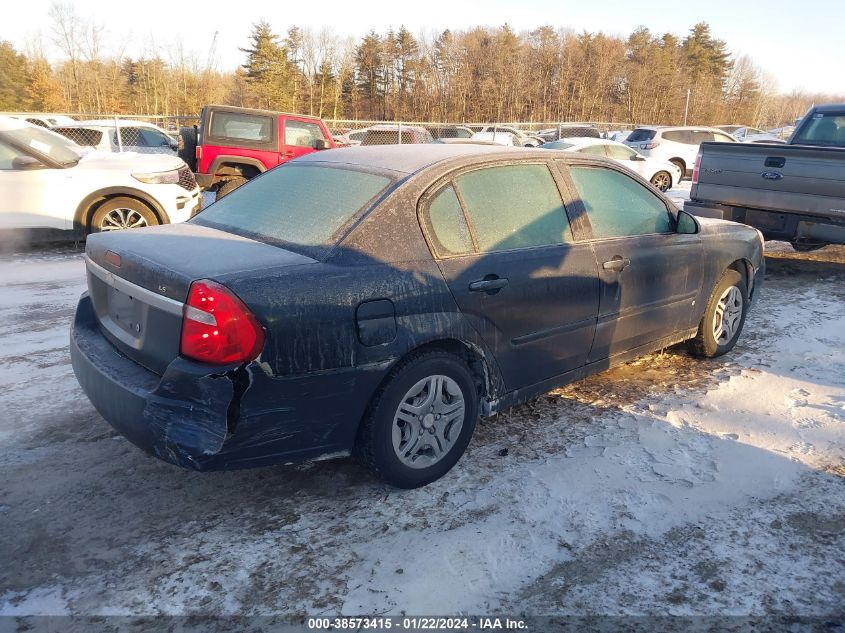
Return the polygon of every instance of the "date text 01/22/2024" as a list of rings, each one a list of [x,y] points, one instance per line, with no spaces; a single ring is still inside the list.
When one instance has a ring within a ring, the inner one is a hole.
[[[527,625],[523,620],[519,619],[492,617],[479,617],[475,618],[461,617],[339,617],[337,618],[308,618],[307,625],[309,630],[324,631],[351,630],[355,631],[366,630],[386,630],[393,629],[405,631],[438,631],[507,630],[527,630]]]

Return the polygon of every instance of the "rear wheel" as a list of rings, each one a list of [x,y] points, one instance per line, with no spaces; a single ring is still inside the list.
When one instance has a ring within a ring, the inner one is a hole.
[[[234,177],[223,182],[218,188],[216,194],[218,200],[233,191],[247,182],[247,179],[242,177]]]
[[[650,181],[652,185],[653,185],[662,192],[665,192],[672,187],[672,178],[668,171],[660,171],[653,175]]]
[[[696,337],[687,341],[689,350],[696,356],[709,357],[719,356],[729,351],[735,346],[744,325],[749,303],[746,284],[741,274],[730,268],[723,275],[714,288],[698,329]]]
[[[450,353],[437,350],[413,355],[399,366],[376,395],[358,434],[356,454],[374,475],[391,485],[402,488],[416,488],[427,484],[443,476],[458,462],[471,438],[478,416],[478,396],[471,372],[464,361]]]
[[[792,242],[791,244],[794,250],[798,252],[811,252],[823,248],[828,245],[827,243],[813,242],[801,241],[803,242]]]
[[[160,223],[157,217],[150,207],[137,199],[128,197],[116,197],[106,201],[97,208],[92,217],[89,226],[90,232],[104,232],[159,225]]]
[[[671,159],[669,162],[676,166],[680,171],[680,179],[683,180],[686,175],[686,165],[682,160],[678,159]]]

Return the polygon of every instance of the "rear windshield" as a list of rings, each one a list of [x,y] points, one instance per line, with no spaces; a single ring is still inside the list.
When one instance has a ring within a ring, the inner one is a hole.
[[[792,144],[798,144],[837,147],[845,147],[845,112],[837,113],[814,113],[809,120],[802,124],[790,142]]]
[[[636,142],[649,141],[653,139],[656,134],[656,130],[650,129],[640,128],[634,130],[626,139],[626,141],[631,142]]]
[[[336,233],[358,212],[365,208],[391,183],[391,179],[385,176],[342,168],[312,165],[298,165],[291,163],[269,171],[239,188],[201,212],[192,222],[268,242],[309,247],[319,247],[337,243]]]

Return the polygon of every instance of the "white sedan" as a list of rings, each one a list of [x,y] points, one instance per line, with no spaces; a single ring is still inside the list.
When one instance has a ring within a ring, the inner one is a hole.
[[[681,173],[679,168],[670,162],[644,156],[622,143],[605,139],[580,137],[564,139],[542,145],[543,149],[554,149],[600,156],[612,159],[640,175],[661,191],[665,192],[681,180]]]

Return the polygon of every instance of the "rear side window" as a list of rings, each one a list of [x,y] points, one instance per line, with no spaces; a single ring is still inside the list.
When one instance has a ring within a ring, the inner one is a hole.
[[[662,138],[666,140],[686,144],[697,144],[703,141],[699,140],[694,140],[692,131],[684,130],[676,130],[672,131],[666,131],[662,133]]]
[[[79,144],[77,145],[94,147],[98,146],[102,140],[103,132],[99,130],[73,127],[71,128],[53,128],[53,131],[62,135]]]
[[[547,165],[512,165],[481,169],[463,174],[454,180],[462,198],[477,241],[478,249],[481,253],[566,243],[573,240],[567,216],[557,187]]]
[[[654,138],[656,134],[656,130],[650,129],[638,128],[629,134],[626,140],[632,142],[641,142],[650,141]]]
[[[628,176],[611,169],[588,167],[571,167],[569,171],[582,201],[591,224],[594,239],[599,239],[659,233],[671,233],[673,229],[668,210],[662,200]]]
[[[711,135],[713,135],[713,139],[717,142],[735,142],[735,139],[729,135],[715,132]]]
[[[598,156],[606,157],[607,155],[604,145],[590,145],[578,150],[579,153]]]
[[[210,136],[258,142],[271,142],[273,135],[273,118],[269,116],[254,115],[241,113],[223,112],[213,112],[211,116],[210,131]]]
[[[428,214],[429,224],[435,240],[435,246],[438,253],[442,255],[452,255],[465,254],[473,251],[473,246],[470,234],[462,208],[453,188],[450,184],[438,193],[430,202]]]
[[[608,145],[606,149],[608,157],[617,160],[631,160],[638,154],[627,147],[618,145]]]
[[[318,124],[303,121],[291,120],[287,120],[284,125],[285,132],[284,141],[284,145],[314,148],[315,141],[325,139],[321,128]]]
[[[386,176],[340,168],[289,163],[268,172],[242,186],[201,212],[193,221],[201,225],[206,225],[262,240],[313,247],[333,244],[335,233],[358,212],[369,205],[392,181]]]
[[[368,130],[364,136],[361,143],[363,145],[390,145],[399,143],[399,134],[398,130]],[[401,140],[402,144],[410,144],[418,142],[413,132],[403,130],[401,134]]]

